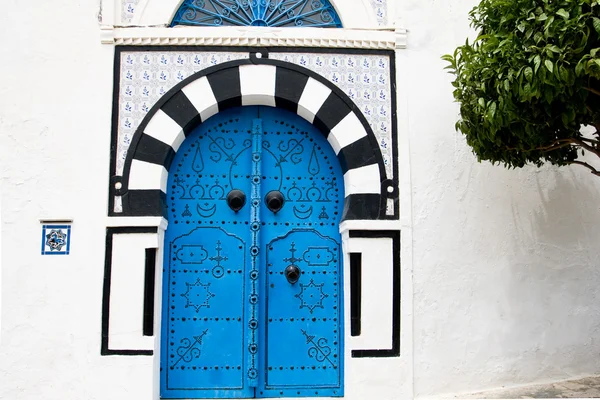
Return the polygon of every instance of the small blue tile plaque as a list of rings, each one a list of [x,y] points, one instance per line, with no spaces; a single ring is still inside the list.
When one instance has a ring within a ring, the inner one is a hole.
[[[68,255],[70,251],[71,225],[42,225],[42,242],[41,255]]]

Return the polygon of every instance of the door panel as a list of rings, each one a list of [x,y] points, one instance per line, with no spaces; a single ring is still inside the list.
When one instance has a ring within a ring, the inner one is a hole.
[[[165,256],[163,284],[163,319],[161,349],[161,398],[228,398],[318,396],[341,396],[343,392],[343,333],[341,243],[338,225],[343,205],[342,173],[334,153],[324,136],[310,124],[294,114],[270,107],[241,107],[220,113],[202,124],[190,134],[175,156],[169,175],[167,198],[169,225],[165,235]],[[228,195],[233,188],[245,193],[245,204],[236,212],[228,204]],[[267,203],[271,192],[280,194],[282,208],[277,209]],[[297,272],[297,280],[291,279],[286,269]]]
[[[283,118],[279,109],[260,109],[263,122],[263,167],[268,173],[263,181],[263,193],[280,190],[285,201],[280,211],[273,213],[264,203],[261,212],[262,228],[265,245],[266,277],[264,281],[265,347],[263,362],[265,378],[258,387],[260,397],[342,396],[342,366],[341,293],[339,288],[341,243],[338,225],[343,205],[343,193],[339,185],[342,175],[335,155],[325,137],[310,124],[301,118]],[[284,270],[295,266],[299,271],[299,280],[293,284],[288,281]]]
[[[189,136],[176,154],[170,169],[167,198],[169,226],[165,234],[165,254],[163,282],[163,312],[161,350],[161,398],[246,398],[254,396],[254,389],[248,385],[247,376],[250,355],[246,338],[251,310],[247,298],[250,289],[248,275],[250,271],[249,252],[251,237],[249,226],[250,208],[246,205],[236,213],[228,206],[226,197],[233,188],[249,194],[251,189],[250,171],[251,159],[251,126],[245,122],[255,113],[242,109],[237,112],[226,112],[204,123]]]

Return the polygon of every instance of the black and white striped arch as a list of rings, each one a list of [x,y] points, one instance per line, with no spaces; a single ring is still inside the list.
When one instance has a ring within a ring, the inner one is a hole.
[[[136,132],[129,149],[123,176],[113,178],[113,195],[122,196],[123,212],[118,215],[133,216],[163,216],[165,211],[164,203],[168,170],[175,154],[188,134],[201,123],[220,111],[233,107],[251,105],[263,105],[283,108],[296,113],[314,125],[324,134],[334,150],[343,169],[345,189],[345,202],[342,220],[352,219],[369,220],[390,218],[385,215],[386,198],[398,198],[398,189],[392,180],[387,179],[382,156],[376,139],[367,121],[351,100],[337,87],[322,77],[307,69],[281,61],[272,60],[252,54],[250,59],[224,63],[197,73],[183,81],[163,96],[147,115]]]

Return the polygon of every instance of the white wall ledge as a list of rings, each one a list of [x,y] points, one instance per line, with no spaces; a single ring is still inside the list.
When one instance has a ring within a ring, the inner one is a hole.
[[[106,26],[101,26],[101,42],[106,44],[125,45],[145,45],[149,46],[172,45],[229,46],[282,46],[305,47],[351,48],[364,49],[383,49],[392,50],[406,47],[406,29],[388,30],[296,28],[286,28],[276,29],[272,28],[234,27],[181,27],[177,28],[155,27],[141,27],[113,28]]]

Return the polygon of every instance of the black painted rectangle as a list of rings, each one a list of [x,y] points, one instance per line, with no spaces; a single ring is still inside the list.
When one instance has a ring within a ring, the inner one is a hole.
[[[286,109],[295,113],[297,112],[298,103],[306,86],[309,77],[300,73],[295,71],[281,68],[276,68],[275,100],[277,107]]]
[[[381,198],[380,194],[366,194],[351,194],[345,197],[343,214],[346,220],[371,220],[378,219],[380,214]]]
[[[392,347],[389,349],[360,349],[351,351],[352,358],[375,358],[396,357],[400,357],[401,323],[400,307],[401,305],[401,270],[400,247],[400,231],[388,230],[376,230],[372,231],[362,230],[353,230],[349,231],[349,238],[392,238],[392,250],[393,286],[392,290],[393,294],[392,299]]]
[[[229,108],[237,107],[242,105],[241,90],[239,67],[235,67],[226,69],[215,72],[206,76],[208,80],[219,106],[219,112]]]
[[[145,251],[146,255],[145,260],[145,269],[144,292],[143,331],[143,336],[153,336],[154,332],[153,330],[154,326],[154,308],[155,286],[155,274],[156,256],[157,248],[147,248]]]
[[[163,142],[147,134],[142,134],[135,150],[134,159],[164,166],[168,170],[175,155],[175,153],[170,145]]]
[[[171,118],[180,126],[181,126],[186,136],[200,123],[200,117],[199,113],[183,92],[184,91],[177,91],[160,109],[167,114]]]
[[[109,333],[110,311],[111,280],[112,272],[112,260],[113,240],[114,234],[157,233],[158,229],[155,227],[116,227],[112,228],[107,228],[106,232],[105,257],[104,280],[103,285],[102,308],[101,339],[101,347],[100,352],[102,356],[115,355],[135,356],[142,355],[146,356],[153,355],[153,350],[125,349],[113,349],[109,348]]]
[[[368,136],[365,136],[341,149],[337,156],[344,174],[351,169],[363,167],[364,166],[378,163],[378,159],[371,144]]]
[[[132,216],[161,216],[166,217],[166,209],[164,206],[167,195],[159,189],[153,189],[143,190],[128,190],[122,197],[123,208],[125,215]]]
[[[362,293],[361,283],[362,283],[362,253],[350,253],[350,287],[351,291],[350,298],[351,328],[351,336],[360,336],[361,332],[361,315]]]
[[[351,112],[351,109],[337,93],[332,92],[325,101],[315,116],[313,123],[326,137],[334,127]]]

